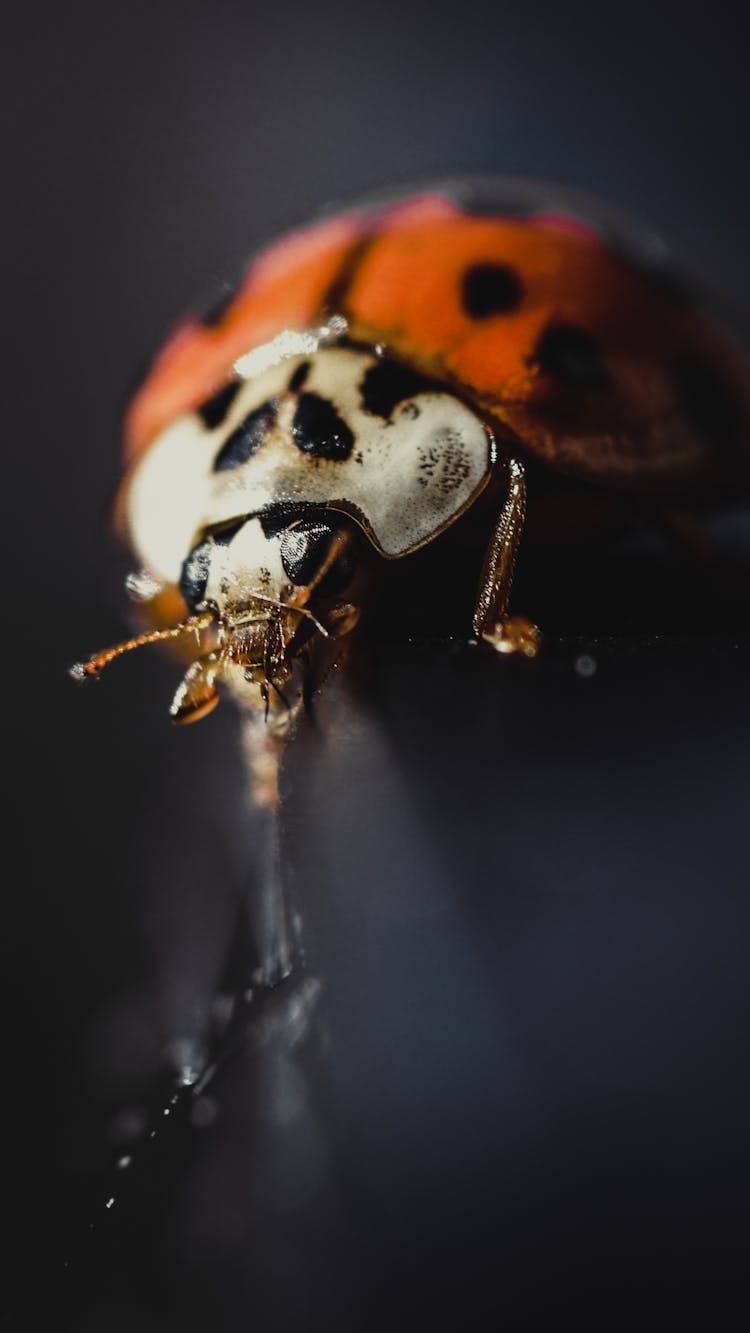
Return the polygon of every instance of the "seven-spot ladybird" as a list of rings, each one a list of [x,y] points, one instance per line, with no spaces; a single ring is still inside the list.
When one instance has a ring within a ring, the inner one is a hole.
[[[222,682],[253,711],[278,714],[300,693],[296,667],[353,630],[361,610],[360,554],[386,566],[436,541],[465,514],[486,525],[486,553],[472,618],[475,634],[502,653],[536,654],[540,633],[529,620],[508,614],[510,587],[525,515],[527,464],[615,491],[706,496],[746,485],[750,471],[750,377],[741,353],[674,278],[654,234],[623,225],[579,198],[545,187],[461,179],[370,199],[282,237],[252,258],[235,289],[204,315],[188,315],[168,338],[130,404],[125,422],[125,470],[117,505],[117,523],[143,568],[132,584],[147,600],[147,632],[73,669],[88,677],[129,646],[195,632],[200,646],[171,707],[176,722],[195,720],[215,705]],[[167,606],[178,623],[164,628]],[[488,496],[497,498],[488,522]]]

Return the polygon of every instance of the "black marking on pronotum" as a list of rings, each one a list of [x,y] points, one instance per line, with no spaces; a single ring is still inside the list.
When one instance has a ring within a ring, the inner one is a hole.
[[[350,456],[354,442],[354,434],[329,401],[314,393],[306,392],[301,395],[290,431],[297,446],[304,453],[312,457],[334,461],[343,461]]]
[[[213,465],[213,472],[231,470],[244,464],[256,453],[276,421],[278,409],[278,401],[271,398],[249,413],[235,430],[228,437],[217,455]]]
[[[220,389],[198,407],[196,411],[206,428],[215,429],[224,421],[242,384],[241,380],[232,380]]]
[[[520,280],[514,269],[502,263],[484,262],[470,267],[463,275],[461,291],[462,303],[465,312],[473,319],[486,319],[496,315],[509,313],[519,306],[523,294]]]
[[[548,326],[541,336],[532,358],[542,372],[573,387],[587,389],[603,389],[611,387],[611,377],[602,360],[600,349],[596,339],[586,330],[575,325],[555,324]]]
[[[296,393],[302,388],[310,372],[311,364],[309,361],[302,361],[295,369],[288,383],[288,391],[291,393]]]
[[[743,440],[745,420],[744,409],[733,388],[719,370],[701,355],[692,353],[680,358],[673,370],[673,383],[678,403],[692,430],[702,439],[719,448],[736,449]]]
[[[366,233],[353,243],[344,256],[321,302],[321,310],[326,318],[336,315],[346,315],[346,300],[349,290],[360,267],[376,236],[371,233]]]
[[[360,391],[363,409],[368,412],[386,419],[390,417],[398,403],[422,393],[445,391],[420,373],[398,362],[386,359],[369,368],[366,372],[360,386]]]

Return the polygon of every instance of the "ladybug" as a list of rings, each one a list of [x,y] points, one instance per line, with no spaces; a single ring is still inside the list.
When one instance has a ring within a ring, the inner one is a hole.
[[[132,646],[195,632],[199,647],[171,706],[175,722],[192,722],[215,706],[222,682],[254,713],[288,715],[301,695],[299,667],[317,653],[334,660],[338,641],[355,629],[365,594],[361,559],[389,566],[436,542],[461,519],[484,526],[486,550],[473,611],[474,634],[501,653],[536,654],[541,636],[531,620],[508,613],[511,584],[527,506],[527,474],[567,476],[601,490],[670,498],[738,493],[750,476],[750,378],[741,351],[672,272],[660,241],[576,195],[541,186],[467,178],[367,199],[281,237],[252,257],[238,284],[207,312],[185,316],[157,355],[128,408],[116,522],[142,567],[130,586],[144,601],[145,632],[73,669],[83,679]]]

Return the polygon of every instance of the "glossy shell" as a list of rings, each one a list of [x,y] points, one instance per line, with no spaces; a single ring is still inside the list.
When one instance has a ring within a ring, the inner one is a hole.
[[[350,338],[366,344],[380,344],[407,364],[436,379],[486,415],[501,440],[558,470],[611,485],[669,490],[711,479],[747,476],[750,453],[750,387],[747,364],[728,336],[691,304],[663,264],[659,245],[649,233],[629,231],[581,201],[541,188],[484,182],[454,181],[410,193],[371,200],[282,237],[251,259],[236,289],[208,314],[187,316],[168,339],[130,405],[126,421],[126,461],[132,462],[179,416],[210,398],[226,383],[238,358],[287,330],[307,330],[342,315]]]

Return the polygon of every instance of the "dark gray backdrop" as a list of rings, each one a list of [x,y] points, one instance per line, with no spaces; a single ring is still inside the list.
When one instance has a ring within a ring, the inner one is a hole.
[[[637,595],[649,609],[635,630],[681,629],[686,638],[613,649],[586,684],[572,669],[576,647],[563,645],[540,672],[497,677],[496,663],[437,646],[388,649],[376,663],[369,703],[321,754],[304,741],[288,781],[290,870],[324,1007],[299,1069],[290,1058],[285,1020],[228,1065],[204,1121],[156,1149],[109,1211],[111,1162],[149,1132],[172,1070],[222,1022],[213,1000],[245,976],[240,912],[252,861],[231,710],[182,735],[166,725],[173,668],[143,653],[94,690],[74,692],[64,666],[123,633],[119,580],[125,566],[107,538],[106,513],[118,466],[118,418],[134,374],[174,316],[270,233],[359,188],[454,170],[493,170],[582,186],[677,233],[740,307],[750,298],[746,33],[739,7],[690,4],[342,4],[134,3],[29,6],[5,18],[3,92],[9,102],[5,159],[6,511],[7,1088],[14,1114],[11,1207],[23,1329],[41,1297],[55,1326],[75,1329],[272,1328],[339,1326],[413,1327],[444,1305],[465,1312],[488,1290],[511,1327],[545,1327],[565,1309],[610,1328],[626,1307],[643,1327],[734,1327],[747,1203],[746,987],[747,636],[742,595],[673,610],[679,576],[662,549],[638,566]],[[559,628],[596,630],[609,576],[597,563],[588,611]],[[631,613],[628,564],[611,575]]]

